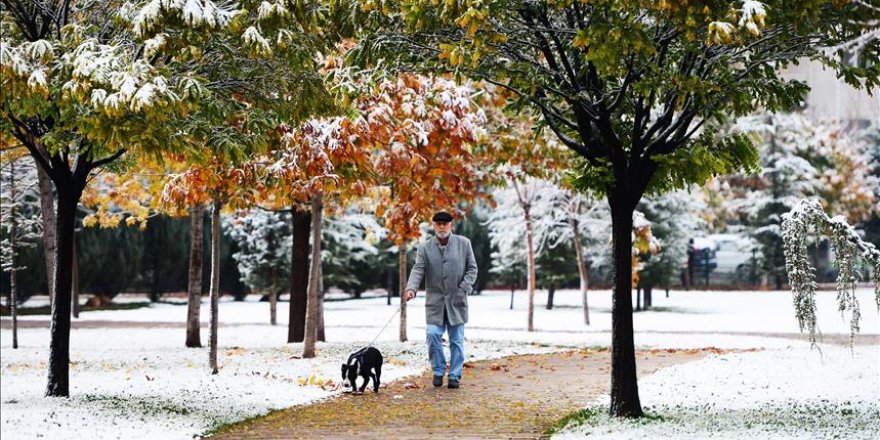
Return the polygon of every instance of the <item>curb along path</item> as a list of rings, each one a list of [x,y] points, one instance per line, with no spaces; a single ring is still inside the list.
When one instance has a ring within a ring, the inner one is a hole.
[[[460,389],[433,388],[428,370],[419,377],[404,378],[382,387],[377,395],[370,390],[363,395],[343,395],[309,405],[298,406],[274,412],[266,416],[225,429],[210,439],[338,439],[343,438],[376,439],[471,438],[511,438],[522,439],[545,438],[544,432],[561,418],[590,404],[599,396],[610,391],[610,352],[587,350],[535,355],[524,355],[484,361],[467,362]],[[639,378],[643,378],[661,368],[699,359],[706,355],[721,352],[716,349],[697,350],[643,350],[636,353]]]

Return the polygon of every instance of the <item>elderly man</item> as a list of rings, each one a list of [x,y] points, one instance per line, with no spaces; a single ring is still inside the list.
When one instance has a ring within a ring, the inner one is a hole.
[[[470,241],[462,236],[451,234],[453,217],[447,212],[439,211],[432,218],[435,236],[419,246],[415,263],[411,271],[404,295],[406,301],[413,299],[423,280],[425,281],[426,299],[425,304],[429,358],[433,372],[433,385],[441,388],[446,370],[446,363],[442,346],[442,335],[448,331],[450,346],[451,363],[448,379],[448,388],[459,388],[464,360],[464,325],[468,320],[468,295],[472,292],[478,270]]]

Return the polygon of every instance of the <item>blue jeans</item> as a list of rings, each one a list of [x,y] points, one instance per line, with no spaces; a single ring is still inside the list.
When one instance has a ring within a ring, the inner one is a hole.
[[[428,324],[426,329],[430,363],[435,376],[443,376],[446,371],[446,361],[443,350],[442,343],[442,338],[444,331],[448,331],[450,342],[450,346],[451,362],[449,376],[450,379],[461,379],[464,360],[464,324],[456,325],[450,325],[445,321],[443,326]]]

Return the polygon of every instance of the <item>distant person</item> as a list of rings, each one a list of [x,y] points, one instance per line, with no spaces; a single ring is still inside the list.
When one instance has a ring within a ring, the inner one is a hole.
[[[419,246],[415,263],[411,271],[404,295],[406,301],[413,299],[423,280],[425,281],[426,299],[425,305],[429,358],[433,372],[433,387],[441,387],[446,369],[446,362],[442,345],[443,332],[449,331],[451,362],[448,378],[448,387],[454,389],[460,386],[464,360],[464,326],[468,319],[468,295],[472,292],[478,271],[472,247],[468,238],[451,233],[453,216],[447,212],[439,211],[432,218],[435,235]]]

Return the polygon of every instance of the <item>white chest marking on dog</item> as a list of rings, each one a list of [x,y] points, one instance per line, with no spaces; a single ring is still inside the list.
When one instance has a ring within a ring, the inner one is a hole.
[[[357,382],[357,375],[359,372],[359,368],[360,366],[356,356],[349,360],[348,367],[348,375],[344,378],[343,383],[343,389],[352,389],[353,392],[357,387],[356,380]],[[350,381],[349,377],[353,376],[355,378],[354,382]]]

